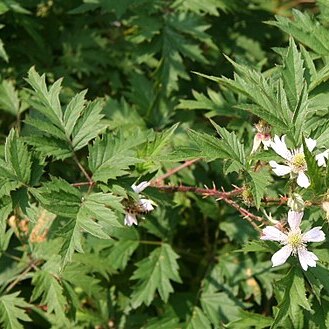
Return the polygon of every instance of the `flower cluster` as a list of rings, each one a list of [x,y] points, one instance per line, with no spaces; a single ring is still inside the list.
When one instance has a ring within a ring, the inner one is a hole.
[[[284,264],[290,255],[297,256],[302,268],[306,271],[310,267],[315,267],[318,257],[313,253],[307,250],[306,243],[311,242],[321,242],[325,240],[325,235],[321,228],[322,227],[315,227],[304,233],[301,232],[300,227],[301,222],[304,212],[297,212],[290,210],[288,213],[288,223],[290,228],[287,232],[283,232],[274,226],[268,226],[263,229],[261,240],[270,240],[279,242],[284,246],[272,256],[271,260],[274,267]]]
[[[128,226],[132,226],[133,224],[137,225],[138,224],[137,219],[137,215],[140,214],[146,213],[151,211],[155,209],[154,208],[155,203],[151,200],[143,198],[140,198],[137,203],[135,203],[130,206],[126,209],[126,214],[124,220],[124,224]],[[150,185],[150,183],[145,181],[144,181],[137,185],[137,187],[134,183],[131,187],[134,191],[134,192],[139,194],[146,188]]]

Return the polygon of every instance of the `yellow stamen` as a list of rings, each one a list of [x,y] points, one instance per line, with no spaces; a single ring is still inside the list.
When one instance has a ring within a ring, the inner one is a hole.
[[[295,154],[291,161],[292,167],[293,165],[293,170],[294,172],[305,171],[307,167],[307,166],[304,154],[302,153],[299,153]]]

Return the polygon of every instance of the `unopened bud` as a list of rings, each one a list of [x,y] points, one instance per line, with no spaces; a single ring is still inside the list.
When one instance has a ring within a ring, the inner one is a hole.
[[[288,205],[291,209],[292,210],[296,212],[301,212],[303,211],[305,207],[305,203],[301,196],[302,195],[296,194],[298,193],[293,193],[288,199],[287,205],[288,203]]]
[[[324,201],[323,201],[321,205],[323,209],[326,213],[326,217],[328,221],[329,219],[329,201],[328,194],[326,198]]]
[[[251,191],[249,187],[248,186],[244,186],[243,190],[241,195],[244,203],[249,207],[253,206],[254,204],[254,199]]]

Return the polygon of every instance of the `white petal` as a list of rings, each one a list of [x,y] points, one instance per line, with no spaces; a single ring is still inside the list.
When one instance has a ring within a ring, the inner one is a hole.
[[[145,199],[140,199],[139,204],[143,207],[141,208],[145,209],[143,210],[148,212],[154,210],[154,208],[152,204],[153,202],[151,200]]]
[[[132,186],[131,186],[134,191],[134,192],[139,193],[141,192],[150,185],[150,183],[146,181],[144,181],[142,182],[136,186],[134,183]]]
[[[307,147],[310,152],[312,152],[315,147],[316,147],[317,141],[311,138],[306,138],[305,141]]]
[[[315,227],[303,234],[303,242],[321,242],[325,240],[325,235],[323,231],[322,232],[321,227]]]
[[[271,140],[269,139],[267,140],[263,140],[262,142],[264,146],[264,149],[267,150],[271,145]]]
[[[273,255],[271,259],[273,268],[274,267],[277,266],[284,264],[290,255],[291,255],[292,249],[290,245],[287,245],[283,247]]]
[[[317,266],[316,265],[316,260],[318,260],[318,258],[314,253],[310,252],[305,248],[301,248],[299,249],[298,250],[298,255],[299,261],[303,270],[307,271],[308,267],[308,266],[313,267]]]
[[[325,151],[315,156],[315,158],[318,164],[318,166],[326,166],[326,159],[328,159],[329,155],[329,150],[325,150]]]
[[[262,236],[259,238],[262,240],[270,240],[275,241],[282,242],[287,240],[287,235],[285,234],[275,227],[271,226],[268,226],[264,228],[262,232]]]
[[[288,216],[288,221],[290,228],[293,231],[295,231],[300,228],[299,227],[304,213],[302,212],[297,212],[290,210],[289,209]]]
[[[137,225],[138,224],[137,220],[136,215],[130,213],[126,213],[124,221],[124,224],[128,226],[132,226],[133,224]]]
[[[297,182],[297,183],[300,187],[307,188],[310,186],[310,182],[308,178],[305,173],[301,171],[301,172],[298,173]]]
[[[292,156],[291,152],[288,149],[285,142],[285,136],[286,135],[282,136],[281,141],[279,137],[280,136],[275,135],[274,137],[274,141],[272,143],[271,141],[271,146],[275,152],[283,158],[287,160],[289,160]]]
[[[269,163],[276,175],[281,176],[283,176],[291,172],[291,168],[289,166],[283,165],[278,164],[276,161],[271,160]]]
[[[261,138],[258,137],[258,134],[256,134],[254,138],[252,151],[250,152],[252,153],[256,152],[260,145],[262,141]]]

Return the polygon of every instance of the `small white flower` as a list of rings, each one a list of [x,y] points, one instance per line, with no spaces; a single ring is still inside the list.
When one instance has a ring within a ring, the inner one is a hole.
[[[256,133],[254,138],[253,145],[251,153],[255,153],[260,146],[262,143],[265,150],[266,150],[270,147],[271,139],[271,133],[270,135],[271,130],[271,126],[267,124],[264,120],[260,120],[255,126],[257,133]]]
[[[317,161],[319,167],[323,166],[326,167],[326,159],[328,159],[329,157],[329,149],[325,150],[325,151],[321,153],[316,155],[315,158]]]
[[[126,212],[124,220],[124,224],[128,226],[137,225],[138,225],[137,219],[137,215],[143,213],[152,211],[154,208],[155,203],[151,200],[143,198],[140,198],[138,202],[134,204],[126,210]],[[146,181],[144,181],[137,185],[137,187],[134,183],[131,187],[134,191],[134,192],[139,194],[146,188],[150,185],[150,183]]]
[[[315,227],[303,234],[301,233],[300,226],[301,220],[303,216],[303,212],[297,212],[290,210],[288,213],[288,222],[290,229],[286,234],[273,226],[268,226],[263,229],[261,240],[270,240],[279,242],[284,245],[281,249],[274,254],[271,259],[273,267],[284,264],[290,255],[296,256],[297,255],[302,268],[306,271],[310,267],[315,267],[318,259],[315,254],[307,250],[306,243],[311,242],[321,242],[325,240],[325,235],[321,228],[322,227]]]
[[[133,224],[138,225],[137,218],[136,219],[136,214],[130,213],[131,212],[126,212],[124,220],[124,224],[128,226],[132,226]]]
[[[262,143],[266,151],[271,145],[271,138],[270,134],[268,134],[258,133],[260,132],[256,133],[255,138],[254,136],[253,147],[251,153],[255,153],[260,146]]]
[[[283,176],[290,173],[291,177],[293,178],[297,177],[297,184],[301,187],[306,188],[310,186],[310,182],[308,177],[306,176],[305,171],[307,171],[307,166],[303,149],[303,147],[290,151],[287,147],[285,141],[285,135],[280,138],[276,134],[271,144],[272,149],[286,161],[286,165],[281,165],[274,161],[270,161],[269,163],[275,173],[279,176]],[[306,138],[305,141],[308,148],[310,152],[314,149],[316,145],[316,141],[310,138]]]

